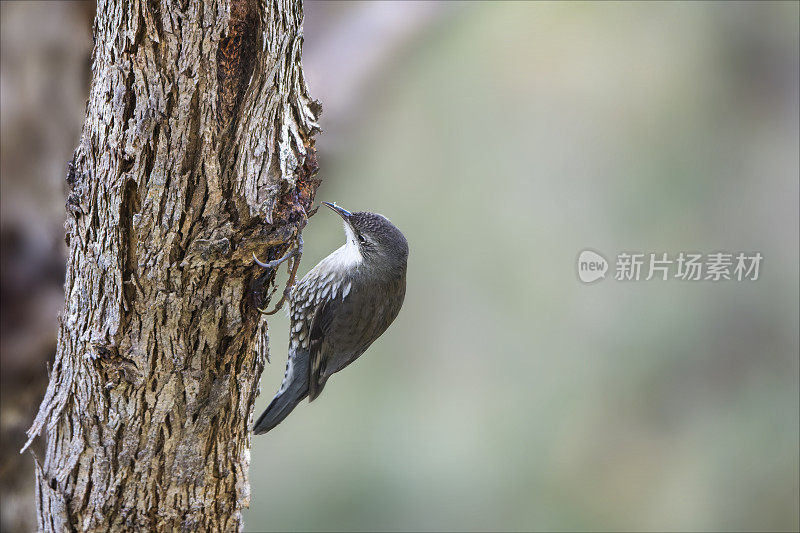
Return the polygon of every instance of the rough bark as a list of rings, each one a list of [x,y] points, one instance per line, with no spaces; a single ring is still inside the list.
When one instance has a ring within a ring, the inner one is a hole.
[[[93,77],[81,140],[69,166],[66,235],[69,250],[63,310],[50,384],[28,437],[46,431],[46,455],[41,465],[37,462],[37,510],[40,530],[240,530],[242,509],[249,503],[248,467],[253,406],[268,346],[266,320],[256,311],[275,275],[252,267],[252,251],[267,259],[279,256],[305,224],[317,185],[313,142],[319,106],[309,97],[302,70],[302,7],[292,0],[109,0],[98,4],[94,30]]]

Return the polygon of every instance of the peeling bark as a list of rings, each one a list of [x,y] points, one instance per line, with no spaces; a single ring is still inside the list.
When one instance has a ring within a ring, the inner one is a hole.
[[[253,251],[265,259],[278,257],[305,225],[318,183],[313,144],[320,107],[308,94],[302,70],[302,6],[290,0],[107,0],[98,4],[94,30],[93,77],[81,140],[69,165],[66,234],[69,251],[65,289],[65,305],[60,322],[57,352],[47,392],[28,435],[31,440],[46,431],[46,457],[36,464],[36,504],[40,530],[240,530],[242,508],[249,504],[249,448],[253,406],[268,347],[267,323],[254,307],[265,305],[274,276],[251,266]]]

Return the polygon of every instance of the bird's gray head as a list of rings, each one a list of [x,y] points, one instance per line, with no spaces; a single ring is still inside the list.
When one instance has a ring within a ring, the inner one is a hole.
[[[350,256],[353,263],[358,263],[360,267],[379,270],[389,273],[399,273],[405,271],[409,250],[407,241],[401,231],[382,215],[368,212],[350,212],[334,204],[323,202],[323,204],[330,208],[342,217],[347,241],[342,250],[343,254]]]

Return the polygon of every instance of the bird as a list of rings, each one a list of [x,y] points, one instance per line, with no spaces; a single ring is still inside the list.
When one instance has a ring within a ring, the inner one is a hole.
[[[369,212],[351,212],[333,203],[321,202],[342,217],[346,239],[345,244],[320,261],[291,290],[289,298],[290,331],[288,357],[285,374],[279,389],[269,405],[253,425],[254,434],[264,434],[282,422],[303,399],[308,397],[310,403],[319,396],[329,378],[352,363],[367,350],[372,343],[382,335],[399,314],[406,293],[406,274],[409,249],[407,240],[401,231],[383,215]],[[283,259],[263,264],[254,254],[254,261],[263,268],[272,268]]]

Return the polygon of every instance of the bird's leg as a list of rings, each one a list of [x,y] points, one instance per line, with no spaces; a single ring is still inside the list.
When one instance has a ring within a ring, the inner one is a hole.
[[[275,268],[289,259],[293,260],[291,266],[288,271],[289,276],[283,292],[281,298],[272,311],[268,311],[264,309],[256,308],[261,313],[267,315],[275,314],[283,305],[290,295],[291,291],[296,279],[296,275],[302,255],[303,249],[303,243],[302,236],[298,233],[296,240],[296,246],[288,252],[281,258],[267,263],[263,263],[253,254],[254,260],[258,265],[264,268]]]

